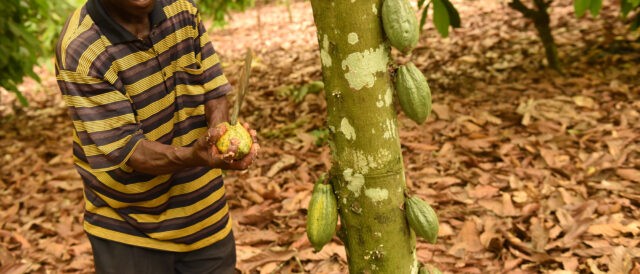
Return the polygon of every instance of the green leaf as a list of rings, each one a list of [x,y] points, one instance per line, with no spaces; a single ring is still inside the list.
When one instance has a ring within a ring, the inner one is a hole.
[[[420,7],[421,9],[422,7],[426,1],[424,0],[418,0],[417,6],[419,11]]]
[[[590,0],[574,0],[574,11],[577,18],[579,18],[583,16],[588,8],[590,7]]]
[[[633,31],[637,30],[640,26],[640,15],[636,15],[635,17],[635,21],[634,19],[631,24],[630,29]]]
[[[431,0],[422,11],[419,28],[419,30],[422,30],[426,22],[427,16],[428,18],[428,13],[429,7],[431,3]]]
[[[16,96],[21,104],[22,106],[26,107],[30,106],[29,105],[28,101],[21,92],[16,90],[15,92]]]
[[[640,0],[627,0],[631,5],[634,8],[639,6],[640,4]]]
[[[461,24],[461,22],[459,14],[457,10],[449,0],[442,0],[447,10],[448,15],[450,19],[450,25],[454,28],[460,28]]]
[[[621,3],[621,11],[623,18],[626,18],[631,10],[633,9],[632,3],[626,0],[622,0]]]
[[[444,0],[433,0],[433,22],[436,28],[442,37],[448,37],[448,30],[450,25],[450,21],[448,13],[445,5],[442,1]]]
[[[602,0],[591,0],[590,3],[590,7],[589,7],[591,15],[594,17],[597,17],[602,7]]]

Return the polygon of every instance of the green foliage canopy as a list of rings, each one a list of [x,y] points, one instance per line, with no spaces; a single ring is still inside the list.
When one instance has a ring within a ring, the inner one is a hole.
[[[225,21],[225,16],[228,12],[232,10],[239,11],[243,11],[248,8],[254,5],[254,0],[196,0],[199,10],[208,17],[212,17],[214,26],[220,26],[224,25]]]
[[[37,63],[39,58],[51,55],[56,37],[64,22],[67,13],[71,8],[71,4],[66,1],[32,0],[16,0],[12,1],[0,1],[0,52],[4,53],[0,55],[0,85],[10,91],[15,92],[23,105],[27,105],[27,101],[17,88],[18,84],[22,82],[23,77],[27,76],[39,80],[39,76],[34,73],[33,68]]]

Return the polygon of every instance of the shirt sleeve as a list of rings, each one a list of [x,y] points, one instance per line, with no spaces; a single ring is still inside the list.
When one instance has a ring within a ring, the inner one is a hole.
[[[104,80],[80,74],[76,72],[60,70],[57,76],[58,83],[72,119],[77,141],[81,146],[86,161],[91,168],[97,171],[107,171],[120,168],[128,170],[126,163],[137,145],[144,137],[141,128],[141,124],[137,121],[131,102],[127,96]]]
[[[201,18],[200,12],[196,12],[195,18],[197,29],[197,36],[195,39],[196,45],[196,59],[201,60],[204,78],[205,76],[204,86],[206,91],[205,96],[205,100],[211,100],[225,95],[231,91],[231,86],[228,81],[223,72],[219,57],[214,48]]]

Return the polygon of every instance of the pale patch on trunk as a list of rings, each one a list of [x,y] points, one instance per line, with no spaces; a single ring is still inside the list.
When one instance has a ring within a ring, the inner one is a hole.
[[[323,36],[322,43],[322,47],[320,50],[320,55],[323,66],[330,67],[332,66],[332,60],[330,54],[328,53],[329,49],[329,40],[327,35],[326,34]]]
[[[377,188],[373,188],[369,189],[365,189],[365,195],[370,198],[373,202],[378,202],[386,200],[388,198],[389,194],[387,189]]]
[[[342,70],[349,70],[343,75],[348,82],[350,87],[355,90],[360,90],[365,87],[370,88],[374,85],[377,73],[383,73],[387,71],[387,67],[389,60],[388,50],[383,43],[376,49],[370,49],[363,52],[355,52],[350,54],[342,61]]]
[[[349,44],[353,45],[357,43],[359,40],[357,33],[353,33],[353,32],[348,34],[348,40]]]
[[[387,139],[396,138],[397,136],[397,132],[395,123],[391,120],[386,120],[385,124],[383,125],[384,131],[383,138]]]
[[[341,126],[340,130],[345,136],[345,138],[352,141],[356,139],[356,135],[355,130],[351,124],[350,124],[348,119],[347,118],[343,118],[341,122]]]
[[[354,174],[352,169],[345,169],[343,173],[343,176],[346,182],[348,182],[347,188],[352,192],[353,192],[355,197],[359,197],[361,190],[365,183],[364,175],[360,174]]]
[[[391,88],[388,88],[385,94],[385,98],[384,96],[385,102],[385,106],[390,106],[392,104],[393,98],[393,93]]]

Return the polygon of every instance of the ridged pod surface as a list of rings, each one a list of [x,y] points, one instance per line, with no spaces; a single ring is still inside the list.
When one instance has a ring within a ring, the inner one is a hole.
[[[431,97],[431,92],[425,77],[419,69],[411,62],[400,66],[396,77],[395,86],[400,104],[404,113],[411,119],[417,123],[420,124],[424,123],[431,111],[432,106]]]
[[[335,196],[331,184],[325,184],[321,182],[317,182],[314,187],[311,199],[308,206],[307,223],[307,235],[310,242],[316,251],[320,251],[324,245],[331,240],[335,232],[338,217],[337,204]]]
[[[420,267],[418,274],[442,274],[442,272],[436,267],[432,265],[428,264]]]
[[[382,18],[384,31],[392,46],[405,53],[409,52],[417,45],[419,36],[419,27],[415,13],[408,0],[384,0],[382,7]]]
[[[232,125],[227,122],[225,122],[218,125],[217,128],[222,126],[226,127],[226,131],[218,140],[216,144],[216,148],[222,153],[224,154],[228,152],[230,145],[232,139],[239,139],[237,154],[233,157],[236,159],[240,159],[247,155],[249,152],[253,143],[252,137],[246,129],[239,123]]]
[[[419,198],[412,196],[405,199],[405,213],[410,226],[414,231],[416,235],[425,239],[429,242],[433,244],[436,242],[439,228],[438,218],[436,212],[424,201]]]

